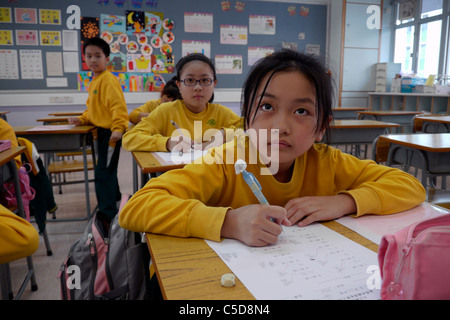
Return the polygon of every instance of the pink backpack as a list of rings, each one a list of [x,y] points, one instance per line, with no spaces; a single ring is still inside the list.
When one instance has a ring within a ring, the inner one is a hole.
[[[27,221],[30,221],[30,211],[29,204],[35,197],[35,190],[31,187],[29,178],[28,174],[31,170],[31,165],[25,162],[18,171],[22,196],[22,200],[25,213],[25,217]],[[6,208],[10,208],[17,207],[17,200],[15,190],[14,182],[12,181],[10,182],[5,182],[3,185],[4,190],[1,192],[4,192],[2,203]]]
[[[388,300],[409,300],[450,299],[450,213],[439,217],[418,222],[391,235],[383,236],[379,248],[378,257],[382,281],[381,292],[381,298]]]

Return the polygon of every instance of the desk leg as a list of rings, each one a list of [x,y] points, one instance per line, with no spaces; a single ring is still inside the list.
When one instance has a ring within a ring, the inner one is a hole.
[[[82,140],[83,152],[84,172],[85,187],[86,203],[87,216],[87,220],[90,220],[91,216],[90,200],[89,189],[89,183],[88,168],[87,153],[87,149],[86,151],[87,145],[86,141],[87,139],[87,135],[84,135]],[[94,152],[96,151],[92,150],[92,154],[96,153]],[[94,168],[95,166],[95,162],[93,162]],[[93,156],[93,161],[95,158],[95,156]]]
[[[136,160],[132,156],[132,163],[133,181],[133,194],[137,192],[138,190],[138,173]]]

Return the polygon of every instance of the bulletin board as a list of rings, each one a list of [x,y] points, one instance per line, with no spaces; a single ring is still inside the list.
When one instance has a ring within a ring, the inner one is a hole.
[[[192,52],[202,52],[209,56],[216,64],[218,81],[217,88],[241,88],[250,69],[256,60],[276,50],[286,47],[316,54],[324,58],[327,53],[327,5],[249,0],[194,0],[85,0],[81,1],[65,0],[16,0],[0,4],[0,90],[82,90],[83,77],[90,77],[84,67],[80,43],[87,37],[94,35],[100,36],[109,41],[113,53],[111,57],[111,71],[131,76],[160,76],[166,81],[175,75],[174,66],[181,57]],[[78,7],[81,20],[76,21],[73,5]],[[144,84],[135,91],[147,91],[151,89]]]

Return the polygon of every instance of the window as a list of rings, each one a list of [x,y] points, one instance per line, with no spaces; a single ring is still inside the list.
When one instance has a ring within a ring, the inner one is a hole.
[[[439,15],[443,13],[443,0],[424,0],[426,1],[422,1],[421,12],[421,19],[432,17]]]
[[[431,74],[438,74],[440,48],[442,21],[438,20],[432,22],[421,24],[420,29],[420,36],[418,52],[418,63],[417,74],[422,77],[427,78]]]
[[[402,73],[412,73],[413,69],[412,68],[412,59],[414,39],[414,25],[409,27],[401,28],[397,29],[395,34],[396,40],[394,60],[395,63],[402,63]]]
[[[396,20],[394,28],[395,41],[394,58],[394,62],[402,63],[402,73],[416,73],[418,76],[426,78],[431,74],[436,75],[444,73],[450,73],[450,55],[448,47],[450,15],[450,0],[397,0],[395,5],[396,15]]]

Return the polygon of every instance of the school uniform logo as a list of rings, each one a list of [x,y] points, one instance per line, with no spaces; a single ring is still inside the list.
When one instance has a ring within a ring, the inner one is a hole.
[[[212,127],[214,127],[217,123],[218,122],[214,119],[209,119],[206,123]]]

